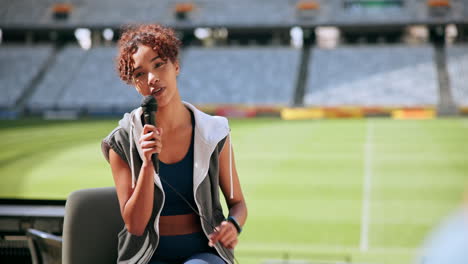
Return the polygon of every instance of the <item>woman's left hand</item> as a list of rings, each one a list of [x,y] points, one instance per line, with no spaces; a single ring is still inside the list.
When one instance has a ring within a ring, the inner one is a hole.
[[[221,244],[223,246],[230,249],[234,249],[238,242],[238,235],[237,230],[233,223],[227,221],[223,221],[219,226],[215,228],[215,232],[209,235],[209,246],[213,247],[212,246],[219,241]]]

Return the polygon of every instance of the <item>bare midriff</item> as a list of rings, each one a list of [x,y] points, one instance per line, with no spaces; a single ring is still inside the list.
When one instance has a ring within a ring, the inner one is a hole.
[[[202,231],[202,229],[199,216],[194,213],[189,214],[177,215],[164,216],[160,216],[159,227],[159,232],[161,236],[168,236],[183,235],[195,233]]]

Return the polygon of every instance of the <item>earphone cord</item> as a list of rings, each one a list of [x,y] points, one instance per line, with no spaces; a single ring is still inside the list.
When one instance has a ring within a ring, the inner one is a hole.
[[[214,229],[212,230],[216,230],[215,226],[210,222],[194,208],[193,207],[185,198],[182,194],[181,194],[170,184],[162,177],[160,175],[159,177],[163,183],[164,183],[168,186],[185,202],[195,213],[197,215],[206,223],[212,227]],[[224,251],[227,252],[232,257],[237,264],[239,264],[238,260],[235,258],[234,253],[233,253],[230,251]],[[219,243],[218,241],[217,243]]]

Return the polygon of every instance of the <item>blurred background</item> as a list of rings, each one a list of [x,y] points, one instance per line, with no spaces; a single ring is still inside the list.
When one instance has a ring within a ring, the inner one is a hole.
[[[181,72],[177,80],[182,99],[211,114],[227,116],[230,121],[238,169],[249,210],[249,217],[235,253],[240,263],[414,263],[425,238],[433,228],[460,205],[468,177],[468,0],[138,0],[0,0],[0,263],[34,263],[26,231],[31,228],[62,236],[65,198],[74,190],[114,185],[110,168],[101,153],[100,142],[116,125],[122,114],[140,105],[141,98],[135,89],[119,80],[115,67],[116,45],[122,25],[129,23],[160,23],[174,28],[183,45],[180,56]]]

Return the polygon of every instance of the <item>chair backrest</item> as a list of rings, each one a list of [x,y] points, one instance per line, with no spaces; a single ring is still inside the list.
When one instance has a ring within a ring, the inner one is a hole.
[[[66,202],[63,233],[62,264],[80,264],[85,263],[89,264],[98,263],[102,264],[111,263],[116,263],[117,257],[117,248],[118,242],[117,235],[124,225],[121,215],[115,187],[108,187],[104,188],[86,189],[76,191],[70,194]]]

